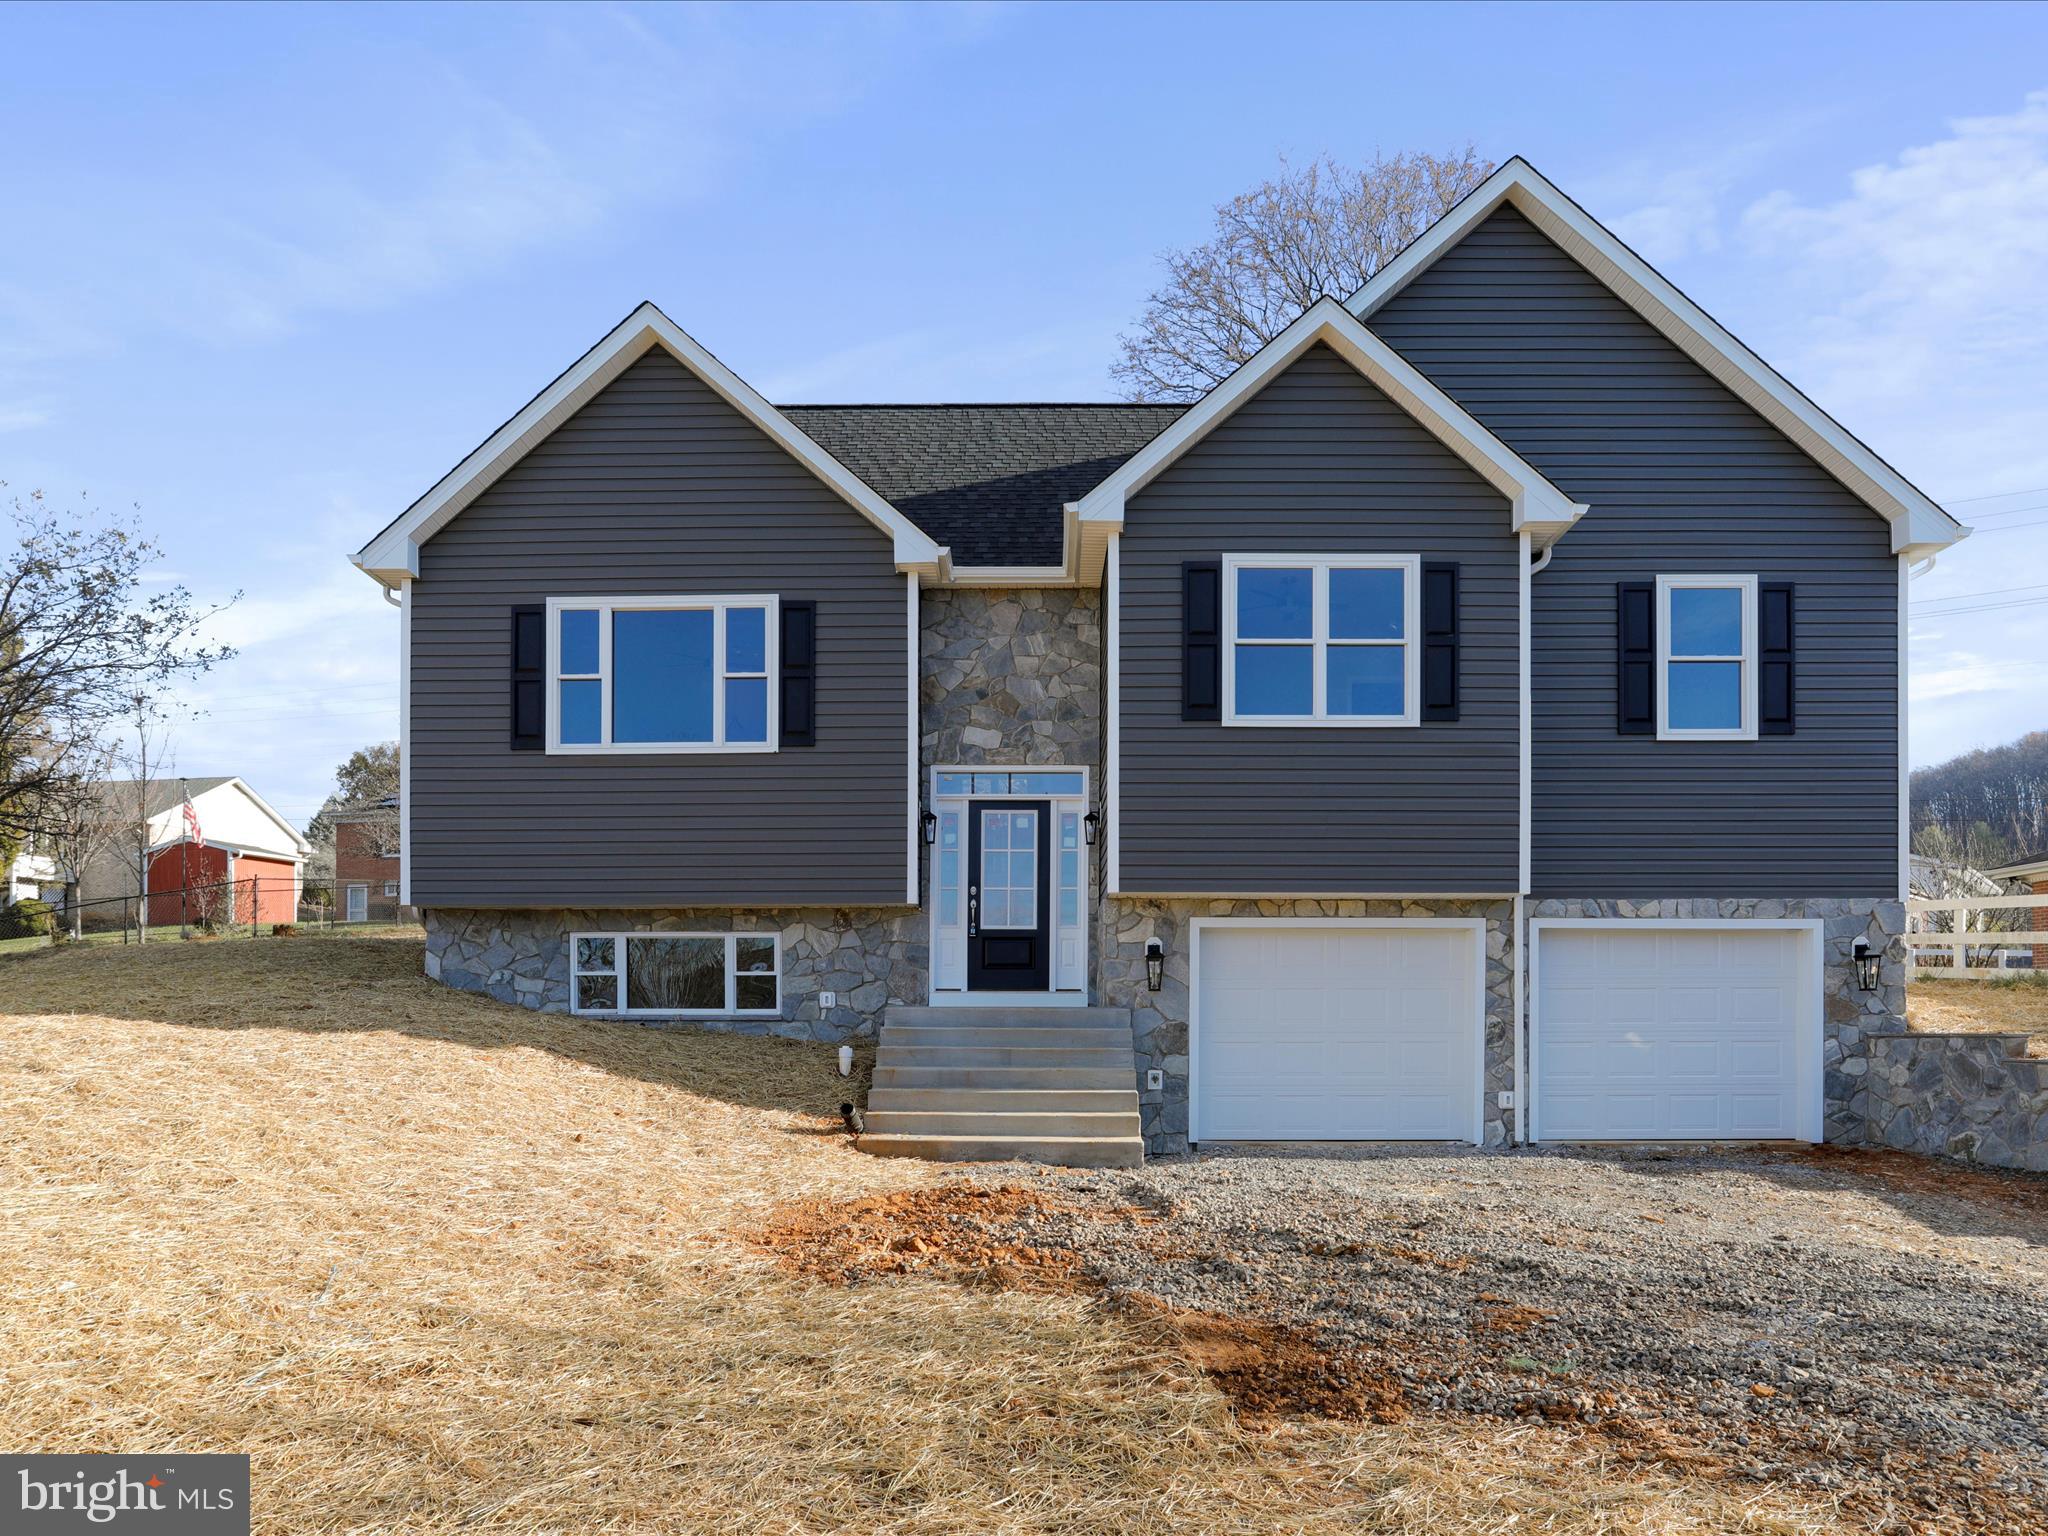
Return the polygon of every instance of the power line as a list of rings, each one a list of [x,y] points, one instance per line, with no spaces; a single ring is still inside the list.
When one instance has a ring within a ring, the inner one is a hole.
[[[1946,598],[1932,598],[1925,600],[1931,605],[1975,600],[1980,598],[2018,592],[2043,591],[2048,589],[2047,583],[1999,589],[1986,589],[1981,591],[1958,593]]]
[[[1967,498],[1958,498],[1942,505],[1962,505],[1984,500],[2003,499],[2015,496],[2048,493],[2048,486],[1998,493],[1993,493]]]

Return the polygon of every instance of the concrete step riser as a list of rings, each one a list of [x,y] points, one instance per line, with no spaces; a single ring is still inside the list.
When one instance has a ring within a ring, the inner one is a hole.
[[[971,1026],[911,1026],[891,1024],[883,1027],[879,1042],[882,1049],[927,1046],[997,1046],[1051,1048],[1131,1049],[1134,1041],[1128,1028],[1065,1028],[997,1025]]]
[[[939,1088],[1012,1090],[1133,1089],[1135,1073],[1134,1068],[961,1066],[957,1067],[877,1066],[873,1086],[877,1088]]]
[[[870,1134],[861,1138],[860,1149],[873,1155],[911,1157],[945,1161],[986,1161],[1019,1160],[1079,1167],[1137,1167],[1143,1163],[1143,1143],[1138,1137],[1092,1138],[907,1136]]]
[[[1132,1089],[1071,1090],[912,1088],[873,1088],[867,1099],[868,1113],[899,1111],[917,1112],[1044,1113],[1138,1113],[1138,1094]]]
[[[1130,1027],[1130,1010],[1122,1008],[1098,1007],[941,1007],[894,1004],[886,1009],[885,1024],[915,1026],[952,1026],[984,1023],[1009,1027]]]
[[[1134,1059],[1131,1049],[990,1046],[956,1046],[892,1047],[885,1043],[877,1052],[877,1065],[944,1067],[1001,1066],[1059,1068],[1100,1068],[1130,1065]]]
[[[934,1113],[869,1110],[866,1122],[867,1135],[903,1134],[961,1136],[1121,1138],[1141,1136],[1142,1127],[1137,1113]]]

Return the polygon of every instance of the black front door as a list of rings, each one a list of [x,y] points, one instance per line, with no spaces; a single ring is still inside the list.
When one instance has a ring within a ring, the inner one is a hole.
[[[972,801],[968,808],[967,982],[969,990],[1043,991],[1049,987],[1049,802]]]

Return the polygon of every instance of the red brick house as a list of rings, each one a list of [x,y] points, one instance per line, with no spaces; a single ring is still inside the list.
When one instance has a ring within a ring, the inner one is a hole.
[[[2035,895],[2048,896],[2048,855],[2009,865],[1986,872],[2001,882],[2024,881]],[[2048,905],[2031,909],[2029,926],[2034,933],[2048,935]],[[2048,939],[2033,946],[2033,964],[2037,970],[2048,969]]]
[[[334,883],[337,920],[347,922],[407,920],[416,914],[401,904],[402,888],[398,801],[393,797],[372,806],[348,809],[335,815],[335,866]]]

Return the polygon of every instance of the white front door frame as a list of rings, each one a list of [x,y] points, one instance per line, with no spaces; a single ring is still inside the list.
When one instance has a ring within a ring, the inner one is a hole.
[[[1799,1139],[1818,1144],[1824,1136],[1824,1013],[1825,923],[1822,919],[1552,918],[1536,918],[1529,921],[1528,1037],[1526,1044],[1528,1098],[1526,1132],[1531,1143],[1541,1142],[1538,1031],[1540,1027],[1542,933],[1547,930],[1604,930],[1622,932],[1685,930],[1729,932],[1772,930],[1802,933],[1807,941],[1801,945],[1800,1010],[1795,1023],[1797,1030],[1797,1132]]]
[[[1205,931],[1224,928],[1374,929],[1465,929],[1471,936],[1475,1004],[1473,1021],[1475,1076],[1472,1092],[1474,1145],[1483,1145],[1485,1120],[1486,1032],[1487,993],[1485,983],[1486,951],[1486,920],[1482,918],[1338,918],[1301,916],[1297,917],[1198,917],[1191,920],[1189,945],[1188,1094],[1190,1144],[1199,1144],[1201,983],[1202,937]]]
[[[962,973],[958,987],[940,987],[943,942],[940,856],[944,850],[942,834],[927,846],[928,999],[935,1006],[1085,1006],[1088,1002],[1091,852],[1086,836],[1085,818],[1091,807],[1092,774],[1088,768],[1061,764],[933,765],[926,773],[927,806],[935,816],[960,815],[959,851],[964,869],[967,845],[965,817],[969,801],[996,800],[1051,802],[1046,835],[1053,840],[1049,884],[1043,898],[1048,904],[1048,926],[1053,952],[1048,969],[1047,991],[969,991]],[[1061,829],[1064,815],[1074,816],[1078,835],[1077,923],[1064,925],[1059,921]],[[972,775],[1079,774],[1079,793],[1051,794],[1042,790],[996,791],[972,789]],[[967,792],[940,794],[941,776],[969,775]],[[1061,964],[1062,939],[1070,939],[1075,951],[1069,965]],[[964,933],[964,920],[957,915],[953,926]]]

